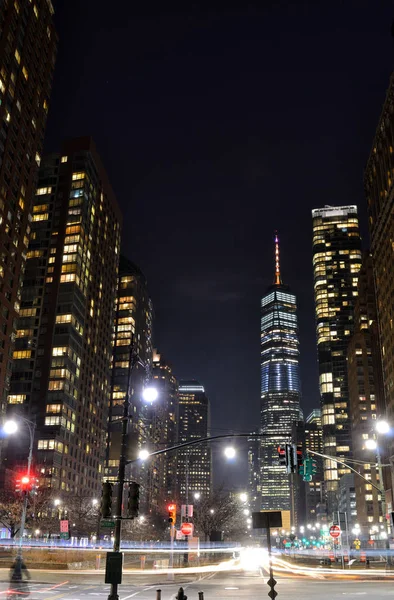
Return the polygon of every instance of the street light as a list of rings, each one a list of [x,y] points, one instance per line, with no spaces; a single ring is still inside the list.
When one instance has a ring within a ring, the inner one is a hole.
[[[389,433],[390,429],[390,427],[387,421],[381,420],[380,420],[376,422],[376,426],[375,427],[376,431],[380,434],[385,434]]]
[[[377,444],[375,440],[373,439],[368,439],[367,441],[366,439],[365,445],[366,449],[370,450],[374,450],[377,449]]]
[[[18,426],[16,422],[17,421],[11,420],[7,421],[6,421],[3,426],[3,430],[7,435],[11,435],[15,433],[18,429]]]
[[[138,456],[141,461],[143,461],[147,459],[150,455],[150,452],[146,449],[141,449]]]
[[[210,513],[213,514],[214,514],[215,510],[214,509],[210,509]]]
[[[224,453],[227,459],[231,459],[235,458],[236,454],[236,451],[234,447],[229,446],[225,448]]]
[[[241,501],[242,502],[246,502],[248,498],[248,497],[246,493],[241,493],[239,496],[239,497]]]
[[[93,506],[96,506],[98,503],[98,499],[94,498],[93,497],[92,502]]]
[[[154,402],[157,400],[158,396],[158,389],[152,386],[148,386],[143,389],[142,396],[144,401],[150,403]]]
[[[57,498],[57,499],[54,500],[54,504],[57,508],[61,503],[61,500]]]
[[[201,493],[199,492],[194,492],[194,498],[195,500],[199,500],[201,497]]]

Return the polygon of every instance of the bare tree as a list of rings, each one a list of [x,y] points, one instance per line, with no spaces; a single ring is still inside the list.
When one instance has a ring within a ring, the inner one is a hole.
[[[237,531],[239,522],[244,521],[239,502],[229,494],[220,489],[214,492],[208,497],[202,498],[195,504],[193,517],[195,528],[195,534],[202,536],[208,541],[213,531],[226,531],[229,536],[231,535],[231,530]]]
[[[14,538],[18,531],[20,523],[22,510],[22,501],[20,496],[12,492],[2,491],[0,494],[0,522],[9,532],[11,538]]]

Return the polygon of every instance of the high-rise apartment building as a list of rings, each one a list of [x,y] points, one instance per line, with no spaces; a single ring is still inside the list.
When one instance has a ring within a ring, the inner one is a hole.
[[[383,373],[383,377],[386,407],[386,417],[392,428],[394,424],[394,317],[394,221],[393,217],[394,207],[394,115],[393,111],[394,99],[394,73],[391,77],[385,100],[372,145],[372,149],[364,173],[364,184],[368,207],[369,227],[374,273]],[[392,492],[386,496],[388,508],[393,510],[393,499]],[[394,455],[394,443],[391,437],[387,458]],[[394,470],[391,468],[391,490],[393,490],[394,478]]]
[[[36,437],[34,445],[35,468],[40,477],[40,485],[69,493],[83,495],[98,494],[103,473],[110,387],[110,363],[112,355],[113,321],[120,247],[121,217],[114,194],[91,138],[79,138],[63,144],[61,153],[49,155],[43,159],[33,206],[32,230],[23,285],[19,318],[17,324],[11,387],[8,397],[8,413],[20,412],[36,423]],[[9,438],[6,461],[8,468],[27,456],[22,431],[19,439]]]
[[[31,227],[31,207],[37,180],[37,173],[40,162],[56,54],[57,37],[53,23],[53,8],[50,0],[1,0],[0,5],[0,305],[0,410],[4,408],[11,378],[12,355],[15,338],[15,325],[19,312],[21,298],[20,284],[24,269]]]
[[[142,394],[145,383],[151,374],[152,362],[152,321],[153,311],[145,277],[139,268],[125,257],[120,257],[114,328],[113,358],[111,384],[111,399],[109,409],[109,415],[105,477],[109,479],[116,479],[118,474],[121,445],[121,437],[123,409],[125,399],[128,395],[129,407],[128,444],[128,459],[135,459],[138,455],[138,451],[145,442],[146,434],[142,425],[142,414],[144,405]],[[138,478],[138,463],[127,468],[127,476]]]
[[[177,450],[177,471],[178,491],[182,504],[192,500],[192,493],[198,492],[205,496],[210,496],[212,489],[212,471],[211,450],[208,443],[203,443]],[[196,381],[179,381],[179,413],[178,442],[181,443],[199,439],[209,436],[210,422],[210,404],[203,385]]]
[[[298,421],[300,412],[299,346],[296,296],[292,294],[288,286],[282,283],[279,260],[279,243],[277,235],[275,241],[275,280],[261,299],[261,431],[264,436],[261,442],[261,483],[262,509],[277,509],[290,510],[290,496],[289,481],[284,467],[279,465],[277,447],[291,438],[293,422]]]
[[[150,405],[145,403],[140,419],[146,447],[152,450],[158,450],[173,446],[177,444],[178,408],[178,383],[172,371],[171,365],[155,349],[153,353],[152,376],[152,383],[159,393],[156,401]],[[141,481],[145,494],[142,498],[142,506],[145,506],[145,510],[158,514],[162,512],[168,501],[172,501],[176,498],[177,490],[177,465],[176,452],[151,457],[144,465]]]
[[[349,401],[347,367],[347,347],[354,330],[354,307],[357,297],[358,274],[361,266],[361,244],[356,206],[343,206],[337,207],[328,206],[312,211],[313,225],[313,259],[316,321],[320,391],[321,396],[323,438],[323,454],[345,459],[352,456],[351,423],[349,411]],[[327,459],[324,463],[324,473],[328,512],[337,511],[337,498],[338,482],[341,476],[349,472],[347,468]]]
[[[380,353],[377,325],[377,314],[373,274],[372,256],[367,251],[363,257],[362,267],[359,274],[358,291],[359,293],[355,307],[355,330],[348,347],[348,370],[349,392],[353,447],[353,458],[359,462],[358,470],[365,479],[355,476],[354,483],[357,506],[357,521],[367,535],[372,524],[384,521],[382,508],[381,496],[373,485],[381,487],[380,474],[376,467],[377,459],[375,449],[368,449],[368,440],[375,440],[376,436],[375,427],[380,406],[384,405],[384,396],[382,380]],[[379,440],[380,446],[383,440]]]

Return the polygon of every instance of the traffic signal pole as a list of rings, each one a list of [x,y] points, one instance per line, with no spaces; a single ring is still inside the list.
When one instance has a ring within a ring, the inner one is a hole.
[[[27,424],[29,431],[29,435],[30,439],[29,444],[29,450],[27,468],[27,478],[29,479],[28,488],[30,487],[30,477],[33,452],[34,438],[36,423],[23,418],[23,421]],[[29,489],[24,491],[24,496],[19,534],[19,543],[20,553],[22,548],[23,542],[23,538],[25,527],[27,512],[28,499]]]
[[[115,524],[113,548],[113,552],[120,553],[121,533],[122,513],[123,493],[127,460],[126,451],[127,453],[128,433],[129,411],[130,402],[129,401],[130,380],[132,369],[135,364],[131,355],[129,363],[128,381],[127,390],[123,405],[121,447],[117,482],[118,484],[118,493],[116,499],[114,521],[115,519]],[[118,589],[119,582],[115,581],[111,583],[110,593],[107,600],[119,600]]]

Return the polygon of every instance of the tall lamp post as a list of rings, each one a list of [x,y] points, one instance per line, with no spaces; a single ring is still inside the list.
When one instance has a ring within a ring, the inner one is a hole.
[[[126,393],[123,405],[121,440],[121,444],[117,482],[118,486],[118,493],[116,499],[114,519],[115,523],[113,547],[113,553],[120,553],[122,515],[123,493],[125,481],[126,470],[126,466],[131,462],[127,460],[128,433],[130,398],[131,375],[135,366],[139,364],[146,369],[146,365],[141,360],[138,355],[133,352],[133,343],[130,350],[130,355]],[[158,396],[157,390],[150,386],[143,389],[143,399],[147,402],[154,402]],[[108,600],[119,600],[118,591],[118,583],[112,583]]]
[[[18,421],[23,422],[28,427],[29,435],[29,448],[26,477],[29,484],[33,454],[34,438],[36,425],[35,422],[29,420],[19,415],[17,420],[10,420],[5,422],[3,426],[3,431],[8,435],[13,435],[19,430]],[[28,492],[26,489],[24,497],[19,535],[19,546],[22,547],[23,542],[23,538],[26,520],[28,499]]]

